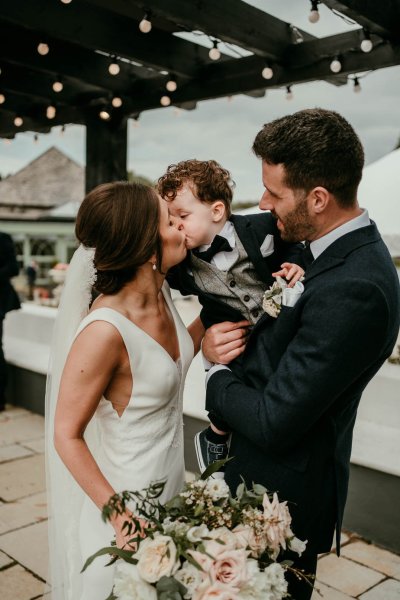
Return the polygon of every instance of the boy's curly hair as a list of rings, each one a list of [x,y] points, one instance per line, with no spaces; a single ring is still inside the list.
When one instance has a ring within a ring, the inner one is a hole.
[[[228,218],[231,213],[231,204],[232,200],[234,183],[228,170],[224,169],[219,163],[213,160],[203,161],[193,159],[189,159],[169,166],[165,174],[158,179],[157,188],[158,192],[164,199],[173,201],[181,187],[186,183],[192,188],[193,193],[201,202],[212,203],[218,200],[222,201],[225,206]]]

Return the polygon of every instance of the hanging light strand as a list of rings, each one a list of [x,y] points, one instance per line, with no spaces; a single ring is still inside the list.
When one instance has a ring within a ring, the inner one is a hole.
[[[313,24],[317,23],[320,19],[320,16],[318,8],[319,0],[311,0],[311,8],[310,13],[308,18],[309,22]]]
[[[151,19],[152,15],[151,11],[147,11],[142,19],[139,24],[139,29],[142,33],[146,34],[150,32],[152,28],[152,24]]]

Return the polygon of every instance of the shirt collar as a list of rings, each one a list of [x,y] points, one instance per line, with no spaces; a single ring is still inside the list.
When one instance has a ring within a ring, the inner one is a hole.
[[[364,209],[362,214],[348,221],[342,225],[336,228],[320,238],[310,243],[310,249],[315,261],[331,244],[344,235],[363,227],[369,226],[371,222],[369,218],[368,211]]]
[[[231,248],[235,248],[236,242],[234,232],[234,226],[232,222],[228,220],[224,225],[218,235],[227,239],[228,243],[230,244]],[[198,249],[201,253],[206,250],[211,246],[211,242],[210,244],[200,246]]]

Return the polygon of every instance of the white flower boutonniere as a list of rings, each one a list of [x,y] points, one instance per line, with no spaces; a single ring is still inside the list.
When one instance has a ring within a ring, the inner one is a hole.
[[[286,280],[280,277],[277,277],[273,285],[264,293],[262,306],[265,312],[274,318],[278,317],[280,313],[282,305],[284,306],[293,307],[296,303],[304,291],[304,285],[299,281],[291,288],[289,288]]]
[[[274,318],[278,317],[280,313],[282,304],[282,298],[283,292],[287,287],[287,283],[282,277],[277,277],[275,282],[264,293],[262,305],[265,312],[269,315]]]

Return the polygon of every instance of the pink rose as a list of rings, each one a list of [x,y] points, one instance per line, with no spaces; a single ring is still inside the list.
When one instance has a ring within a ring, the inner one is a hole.
[[[239,588],[247,579],[247,570],[246,566],[247,556],[248,553],[242,549],[237,550],[226,550],[218,554],[213,563],[209,572],[210,577],[213,582],[219,582],[235,589]]]
[[[229,586],[223,584],[219,582],[215,582],[211,585],[206,582],[200,586],[194,595],[192,600],[238,600],[238,596],[237,591]]]

